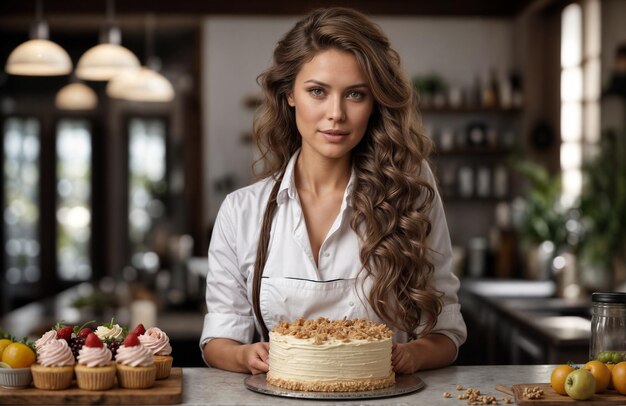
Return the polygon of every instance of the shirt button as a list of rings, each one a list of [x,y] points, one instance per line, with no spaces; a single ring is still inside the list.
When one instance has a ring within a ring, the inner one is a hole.
[[[350,301],[349,304],[349,306],[353,307],[354,306],[354,302]]]
[[[324,255],[324,257],[329,257],[330,255],[330,253],[329,252],[325,252]]]

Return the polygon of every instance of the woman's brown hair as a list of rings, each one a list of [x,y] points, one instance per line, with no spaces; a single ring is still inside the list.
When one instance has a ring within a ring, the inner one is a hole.
[[[351,53],[355,56],[367,80],[375,102],[365,135],[352,154],[355,183],[351,193],[353,213],[350,225],[361,238],[360,259],[366,276],[373,279],[368,299],[369,304],[381,319],[414,337],[419,326],[425,335],[433,328],[442,307],[441,293],[434,290],[430,281],[434,268],[426,241],[431,229],[429,214],[435,195],[433,187],[421,177],[421,169],[431,150],[431,141],[421,132],[415,92],[401,67],[398,53],[390,47],[389,41],[381,29],[364,15],[354,10],[345,8],[329,8],[316,10],[298,22],[279,42],[274,50],[272,66],[257,78],[264,93],[263,102],[255,118],[254,135],[261,152],[259,177],[281,177],[291,157],[302,144],[296,125],[294,111],[288,104],[287,97],[293,89],[295,78],[302,66],[322,51],[333,49]],[[255,266],[255,276],[260,287],[260,276],[263,270],[272,217],[275,209],[275,198],[270,198],[263,223]],[[264,328],[259,308],[257,291],[255,314]]]

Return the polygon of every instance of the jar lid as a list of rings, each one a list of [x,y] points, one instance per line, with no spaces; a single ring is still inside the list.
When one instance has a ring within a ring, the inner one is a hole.
[[[611,303],[626,303],[626,293],[618,292],[598,292],[592,294],[592,302]]]

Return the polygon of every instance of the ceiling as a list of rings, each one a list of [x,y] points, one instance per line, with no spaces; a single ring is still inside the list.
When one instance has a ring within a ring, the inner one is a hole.
[[[235,0],[225,1],[203,0],[116,0],[114,4],[116,17],[122,24],[129,19],[138,18],[148,13],[154,13],[161,24],[171,24],[184,25],[201,16],[213,14],[246,15],[294,15],[303,14],[318,7],[341,6],[351,7],[372,15],[466,16],[499,17],[512,17],[520,13],[535,0],[341,0],[266,0],[262,1],[250,0]],[[81,29],[103,21],[106,12],[107,0],[42,0],[44,17],[52,27],[62,25],[66,30]],[[0,30],[8,30],[21,28],[34,19],[36,0],[1,0],[0,5]]]

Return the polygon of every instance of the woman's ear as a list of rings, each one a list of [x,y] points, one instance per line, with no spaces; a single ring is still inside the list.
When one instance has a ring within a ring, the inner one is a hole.
[[[287,99],[289,106],[294,107],[295,107],[295,103],[293,97],[293,92],[289,92],[287,95]]]

